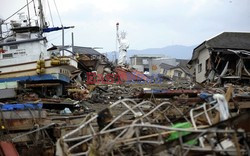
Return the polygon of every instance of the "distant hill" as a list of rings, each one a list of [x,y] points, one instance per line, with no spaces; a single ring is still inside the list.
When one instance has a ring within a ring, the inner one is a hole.
[[[193,49],[197,46],[191,46],[175,45],[171,45],[173,46],[168,46],[161,48],[151,48],[140,50],[132,50],[134,49],[128,50],[128,53],[127,58],[128,58],[136,54],[163,54],[167,57],[175,58],[180,59],[190,59],[192,55]],[[111,60],[113,60],[114,56],[114,52],[110,52],[106,54],[108,54],[108,58]],[[117,56],[118,58],[118,55]]]

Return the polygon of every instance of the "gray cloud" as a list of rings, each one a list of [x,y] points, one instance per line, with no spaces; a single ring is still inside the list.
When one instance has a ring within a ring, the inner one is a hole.
[[[103,51],[111,51],[115,50],[115,25],[119,20],[122,30],[128,31],[128,38],[133,49],[142,49],[152,47],[162,47],[173,44],[191,45],[195,45],[224,31],[250,31],[250,13],[249,9],[250,4],[250,0],[173,0],[118,0],[104,0],[106,1],[98,0],[60,0],[56,0],[57,2],[61,17],[64,25],[74,25],[77,27],[68,31],[66,41],[70,43],[70,33],[72,30],[75,34],[75,40],[76,44],[84,46],[100,46],[104,48]],[[6,16],[12,13],[11,11],[19,5],[26,4],[19,0],[2,0],[5,9],[0,9],[0,15]],[[56,15],[55,8],[52,8],[55,22],[57,25],[61,25]],[[60,44],[60,39],[54,39],[53,41]],[[50,36],[52,38],[57,35],[57,37],[59,32]],[[9,5],[10,6],[14,7],[8,10]],[[54,1],[50,0],[50,5]]]

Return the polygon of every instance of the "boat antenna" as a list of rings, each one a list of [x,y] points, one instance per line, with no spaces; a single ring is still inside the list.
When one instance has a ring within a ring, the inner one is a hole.
[[[39,4],[39,12],[40,24],[40,28],[42,31],[45,26],[45,22],[43,10],[42,4],[41,0],[38,0]]]
[[[37,13],[35,4],[34,0],[32,0],[33,2],[34,12],[36,17],[37,17]],[[38,20],[35,20],[35,25],[38,26]]]
[[[27,4],[28,17],[28,22],[29,26],[31,26],[30,19],[30,14],[29,7],[28,0],[26,0]]]
[[[37,15],[36,8],[34,0],[31,1],[33,1],[33,5],[35,14],[36,17]]]

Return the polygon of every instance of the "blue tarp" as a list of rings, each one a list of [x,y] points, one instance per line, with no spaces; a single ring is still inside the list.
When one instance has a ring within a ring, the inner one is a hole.
[[[59,30],[73,28],[71,27],[53,27],[49,28],[45,28],[44,27],[43,32],[48,33],[46,32],[58,31]]]
[[[19,81],[36,81],[55,80],[63,81],[68,83],[70,82],[70,78],[62,74],[41,74],[41,75],[25,76],[18,77],[6,78],[0,78],[0,83],[3,82]]]
[[[1,104],[0,106],[0,110],[5,110],[3,111],[10,110],[20,110],[35,109],[42,109],[43,105],[42,103],[33,104],[27,103],[25,104]]]
[[[212,101],[213,101],[213,94],[208,93],[204,92],[201,92],[199,95],[200,98],[207,101],[207,102]]]

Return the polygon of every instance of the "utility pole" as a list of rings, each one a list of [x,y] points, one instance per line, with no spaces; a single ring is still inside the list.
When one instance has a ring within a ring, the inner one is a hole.
[[[72,39],[72,50],[73,52],[74,42],[74,33],[72,31],[71,35]]]
[[[64,28],[62,24],[62,56],[64,56]]]

